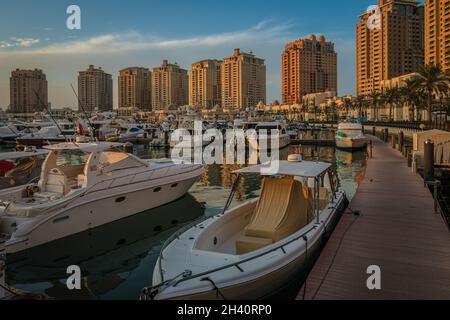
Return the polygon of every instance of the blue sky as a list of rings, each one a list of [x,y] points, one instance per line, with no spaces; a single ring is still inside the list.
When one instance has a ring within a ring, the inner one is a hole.
[[[231,54],[233,48],[238,47],[245,51],[251,50],[258,56],[267,60],[268,102],[281,98],[281,76],[280,57],[285,43],[314,33],[318,35],[322,34],[335,43],[339,58],[339,94],[353,94],[355,90],[355,26],[359,16],[370,4],[375,4],[376,0],[318,0],[314,1],[294,0],[275,1],[237,0],[218,1],[208,0],[145,0],[114,1],[98,0],[76,0],[72,1],[50,0],[16,0],[2,3],[0,15],[0,108],[9,105],[9,75],[13,68],[43,68],[49,81],[49,99],[54,107],[76,106],[76,99],[71,92],[70,83],[76,84],[77,71],[85,69],[89,64],[98,65],[113,75],[115,91],[119,69],[130,66],[142,66],[151,67],[159,65],[164,58],[177,62],[187,70],[191,63],[204,58],[223,58]],[[82,29],[69,31],[66,27],[66,8],[72,4],[80,5],[82,13]]]

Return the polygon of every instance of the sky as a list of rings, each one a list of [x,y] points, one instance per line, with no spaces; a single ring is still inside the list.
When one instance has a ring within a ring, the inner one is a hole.
[[[266,60],[267,72],[267,102],[281,101],[281,55],[286,43],[312,34],[321,35],[334,42],[338,57],[338,95],[355,94],[355,28],[359,15],[371,5],[376,4],[376,0],[347,0],[343,1],[327,0],[265,0],[130,0],[126,1],[114,0],[21,0],[11,1],[1,0],[0,23],[0,107],[4,108],[9,105],[9,78],[12,70],[19,68],[41,68],[46,73],[49,86],[49,99],[53,108],[76,107],[77,102],[70,85],[77,87],[77,73],[91,64],[102,67],[105,71],[113,75],[114,85],[114,106],[117,107],[117,76],[120,69],[132,66],[154,67],[160,65],[164,58],[177,63],[187,70],[193,62],[208,58],[221,59],[231,55],[234,47],[246,51],[252,50],[255,55]],[[81,30],[69,30],[66,25],[68,5],[77,4],[81,9]]]

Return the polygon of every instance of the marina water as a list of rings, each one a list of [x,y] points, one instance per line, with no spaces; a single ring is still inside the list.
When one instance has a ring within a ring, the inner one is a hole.
[[[204,174],[185,197],[165,206],[135,215],[119,221],[7,257],[7,277],[10,285],[20,289],[35,292],[43,292],[55,299],[127,299],[134,300],[138,298],[142,287],[150,285],[152,281],[152,272],[162,245],[169,236],[184,225],[204,215],[209,216],[221,213],[234,180],[233,170],[241,169],[242,165],[211,165],[206,167]],[[351,199],[364,175],[367,154],[363,151],[354,153],[344,152],[331,147],[301,146],[300,150],[305,160],[318,160],[336,164],[343,188]],[[259,196],[261,179],[257,176],[250,176],[241,180],[237,190],[234,205],[241,201]],[[67,290],[66,282],[68,275],[66,271],[69,265],[78,265],[82,270],[82,290]],[[154,149],[136,145],[133,152],[142,158],[170,158],[170,150]],[[280,151],[280,159],[287,159],[288,148]]]

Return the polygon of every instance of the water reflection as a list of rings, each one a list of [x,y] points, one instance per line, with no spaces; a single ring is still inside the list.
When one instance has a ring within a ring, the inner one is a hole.
[[[161,245],[180,225],[198,218],[204,214],[204,207],[189,194],[178,201],[122,220],[108,225],[20,253],[8,256],[8,279],[11,284],[19,287],[29,289],[26,284],[34,284],[35,289],[57,299],[90,299],[98,297],[106,297],[112,294],[120,298],[137,298],[142,287],[142,283],[151,283],[152,270],[157,258]],[[83,289],[71,291],[67,290],[65,283],[67,277],[66,270],[69,265],[77,265],[81,267],[83,278]],[[113,292],[120,287],[125,287],[119,292]]]
[[[203,175],[190,191],[189,195],[173,203],[69,238],[56,241],[47,245],[8,257],[8,279],[10,284],[24,290],[36,292],[43,292],[57,299],[137,299],[142,287],[150,284],[153,270],[162,243],[181,225],[202,215],[210,216],[221,212],[228,196],[235,177],[232,172],[243,167],[243,165],[211,165],[206,167]],[[326,147],[302,146],[300,150],[305,160],[318,160],[336,164],[343,188],[351,199],[364,174],[366,159],[366,152],[349,153]],[[249,175],[240,180],[233,206],[249,198],[257,197],[260,192],[260,177],[256,175]],[[82,291],[69,291],[66,287],[66,267],[73,264],[81,266],[83,278]],[[136,146],[134,152],[143,158],[166,158],[171,156],[169,151]],[[289,149],[283,149],[280,155],[280,159],[287,159]]]

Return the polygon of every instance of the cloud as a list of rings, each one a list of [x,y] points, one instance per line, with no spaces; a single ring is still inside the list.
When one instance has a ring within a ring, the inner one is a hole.
[[[21,38],[11,37],[10,40],[14,42],[13,43],[4,41],[0,41],[0,48],[7,48],[16,47],[29,48],[34,45],[39,43],[41,39],[27,38]]]
[[[181,39],[164,39],[159,37],[144,35],[134,31],[126,33],[107,34],[95,36],[87,39],[71,39],[61,43],[56,43],[27,50],[31,46],[40,42],[40,39],[18,39],[14,38],[20,48],[15,50],[9,50],[8,53],[30,54],[37,55],[43,54],[47,55],[76,54],[91,54],[122,53],[152,49],[170,49],[194,47],[215,47],[230,44],[238,45],[257,41],[270,43],[282,41],[289,36],[290,24],[270,25],[270,20],[265,20],[248,29],[234,32],[222,33],[210,35],[197,36]]]
[[[0,42],[0,48],[8,48],[14,46],[13,44],[7,42],[1,41]]]

